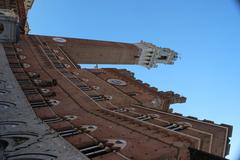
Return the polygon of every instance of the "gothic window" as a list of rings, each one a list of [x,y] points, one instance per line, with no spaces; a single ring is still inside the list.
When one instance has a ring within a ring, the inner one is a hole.
[[[104,101],[105,99],[103,95],[90,95],[90,96],[93,100],[97,102],[100,101]]]
[[[63,137],[67,137],[77,135],[81,133],[81,131],[80,131],[76,128],[71,128],[73,129],[69,129],[58,131],[59,135]]]
[[[86,85],[79,85],[79,88],[83,91],[88,91],[92,90],[92,88]]]
[[[179,122],[175,123],[172,123],[164,127],[167,129],[174,131],[180,131],[185,129],[189,127],[193,127],[192,126],[190,123],[186,122]]]
[[[63,119],[57,116],[54,117],[43,119],[43,122],[47,123],[47,124],[60,122],[64,120]]]
[[[166,129],[168,129],[174,131],[179,131],[183,129],[184,129],[182,125],[179,125],[175,123],[173,123],[169,124],[167,127],[166,125]]]
[[[109,153],[118,151],[122,149],[126,146],[126,141],[122,140],[114,139],[110,139],[106,141],[108,142],[101,142],[95,143],[95,142],[84,147],[80,149],[80,153],[81,152],[86,156],[89,158],[93,158],[99,156],[104,155]]]
[[[31,100],[29,101],[33,109],[34,108],[47,107],[50,105],[44,100]]]
[[[87,146],[84,148],[80,149],[80,153],[81,152],[86,156],[90,158],[92,158],[102,155],[112,152],[111,148],[107,146],[106,146],[102,143],[101,142],[97,144],[94,144]]]
[[[96,95],[90,95],[90,96],[93,100],[97,102],[100,101],[111,100],[112,98],[112,96]]]
[[[152,119],[154,118],[149,115],[142,115],[138,117],[137,118],[137,119],[143,121],[147,121],[151,119]]]

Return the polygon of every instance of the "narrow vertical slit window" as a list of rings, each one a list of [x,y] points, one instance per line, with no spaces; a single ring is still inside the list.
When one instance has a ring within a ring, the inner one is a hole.
[[[34,95],[39,93],[37,89],[30,88],[26,88],[24,89],[23,90],[25,95]]]
[[[44,122],[48,124],[53,123],[55,123],[63,121],[64,120],[60,117],[56,116],[54,117],[42,119],[43,121]]]
[[[92,95],[90,96],[94,101],[98,102],[99,101],[103,101],[107,99],[102,95]]]
[[[79,88],[83,91],[91,91],[93,89],[89,86],[85,85],[80,85]]]
[[[193,127],[192,126],[190,123],[184,122],[180,122],[176,123],[172,123],[164,127],[167,129],[174,131],[180,131],[185,129],[189,127]]]
[[[76,128],[71,128],[73,129],[70,129],[58,131],[59,135],[63,137],[67,137],[77,135],[81,133],[81,131]]]
[[[126,145],[127,144],[126,141],[122,140],[114,139],[109,139],[102,142],[95,143],[95,142],[80,149],[80,153],[81,152],[86,156],[89,158],[94,158],[99,156],[103,156],[104,155],[112,152],[116,152],[124,148]]]
[[[139,120],[144,121],[146,121],[154,118],[148,115],[142,115],[136,118]]]

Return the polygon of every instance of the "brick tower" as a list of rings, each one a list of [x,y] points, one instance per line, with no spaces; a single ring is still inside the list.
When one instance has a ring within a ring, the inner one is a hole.
[[[40,160],[118,160],[224,160],[229,151],[229,141],[232,131],[232,126],[224,124],[217,124],[208,120],[202,120],[189,116],[183,116],[179,113],[173,113],[169,108],[170,104],[186,102],[186,98],[171,91],[163,92],[141,81],[134,78],[134,74],[130,71],[111,68],[107,69],[81,69],[78,64],[138,64],[149,68],[156,67],[158,63],[173,64],[177,57],[176,53],[170,49],[157,47],[152,44],[144,42],[133,44],[57,37],[30,35],[26,34],[26,14],[32,2],[17,0],[0,0],[1,8],[8,9],[14,8],[14,12],[18,19],[13,24],[17,29],[8,30],[10,40],[0,44],[0,110],[1,114],[0,119],[0,158],[11,160],[21,160],[25,159]],[[15,36],[17,41],[13,42],[12,33],[19,29],[20,34]]]

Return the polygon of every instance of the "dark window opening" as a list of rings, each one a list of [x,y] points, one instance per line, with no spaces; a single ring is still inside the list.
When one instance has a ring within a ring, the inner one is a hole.
[[[4,26],[1,22],[0,24],[0,34],[3,33],[4,29]]]
[[[43,121],[44,122],[48,124],[53,123],[55,123],[63,121],[63,119],[57,116],[54,117],[42,119]]]
[[[91,95],[90,97],[95,101],[97,102],[102,101],[104,101],[108,99],[103,95]]]
[[[174,131],[180,131],[188,127],[185,127],[185,126],[174,123],[172,123],[164,127],[167,129]]]
[[[89,86],[85,85],[79,85],[79,88],[83,91],[89,91],[93,89]]]
[[[70,129],[58,131],[59,135],[63,137],[67,137],[77,135],[81,133],[81,131],[76,128],[71,128],[73,129]]]
[[[166,60],[167,58],[167,56],[161,56],[157,59],[162,60]]]
[[[29,89],[26,88],[24,89],[23,90],[23,91],[26,96],[30,95],[34,95],[39,93],[37,89],[31,89],[27,88]]]
[[[84,148],[80,149],[80,153],[81,152],[86,156],[90,158],[92,158],[103,155],[109,153],[113,151],[109,146],[107,146],[100,142],[100,143],[92,145],[90,145]]]
[[[30,103],[33,109],[34,108],[47,107],[51,106],[49,105],[51,104],[44,100],[29,100]]]
[[[138,117],[135,117],[139,120],[144,121],[146,121],[154,118],[148,115],[142,115]]]

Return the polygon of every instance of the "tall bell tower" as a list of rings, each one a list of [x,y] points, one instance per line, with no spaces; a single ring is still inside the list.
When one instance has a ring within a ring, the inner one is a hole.
[[[144,42],[142,41],[138,43],[126,43],[116,42],[102,41],[81,39],[63,38],[56,37],[52,38],[48,37],[44,37],[43,39],[53,45],[58,45],[70,58],[73,61],[77,64],[135,64],[143,66],[149,69],[157,67],[157,64],[173,64],[177,57],[177,53],[168,48],[164,48],[158,47],[150,43]]]

